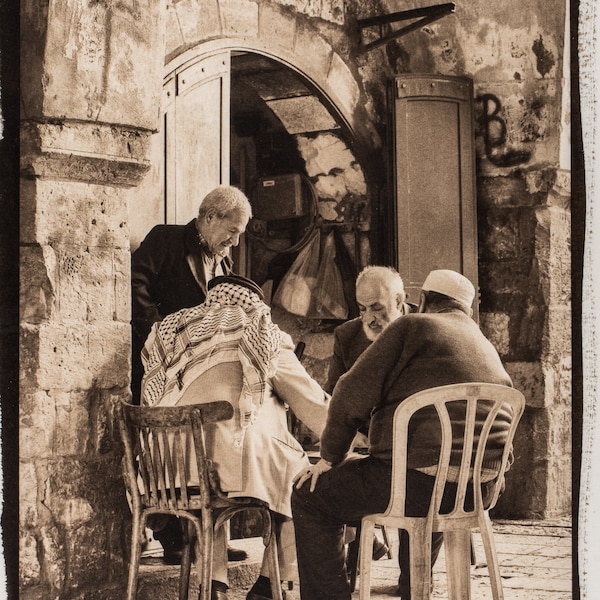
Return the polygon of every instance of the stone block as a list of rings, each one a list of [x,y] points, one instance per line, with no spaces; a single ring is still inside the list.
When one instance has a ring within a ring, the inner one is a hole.
[[[21,386],[21,404],[19,424],[19,458],[24,461],[52,456],[56,431],[56,403],[48,392],[41,390],[32,392],[26,391],[25,386]],[[77,430],[77,434],[82,433]]]
[[[23,243],[51,244],[53,246],[94,246],[108,248],[129,248],[128,205],[129,194],[125,189],[72,182],[61,182],[42,180],[37,180],[34,186],[27,185],[22,188],[25,193],[23,199],[24,213],[21,217],[21,234]]]
[[[156,41],[162,39],[162,21],[163,3],[152,2],[111,4],[99,3],[53,3],[51,16],[48,20],[44,58],[44,76],[38,83],[37,93],[43,94],[43,117],[62,118],[66,115],[80,121],[90,120],[108,123],[120,123],[151,130],[157,128],[159,115],[156,109],[160,102],[164,46]]]
[[[53,452],[54,456],[80,456],[86,454],[89,447],[91,431],[90,409],[87,392],[73,392],[68,395],[70,399],[69,405],[56,406],[56,431]]]
[[[564,359],[570,357],[572,345],[572,315],[570,305],[561,306],[557,305],[548,308],[547,319],[547,332],[544,337],[543,354],[543,359],[549,366],[553,366],[558,372],[560,364]]]
[[[290,13],[285,11],[281,7],[271,4],[259,3],[259,36],[261,40],[269,40],[270,43],[274,43],[288,52],[294,45],[296,26],[296,17]]]
[[[518,174],[512,173],[512,174],[500,177],[482,177],[478,179],[478,188],[477,192],[478,202],[481,208],[498,207],[506,207],[531,206],[535,205],[535,197],[527,190],[526,180]]]
[[[524,394],[527,406],[534,408],[542,408],[546,406],[546,393],[545,388],[546,384],[543,370],[540,362],[507,362],[504,365],[513,382],[513,386]]]
[[[178,50],[184,45],[184,37],[179,22],[177,7],[178,3],[166,3],[164,15],[165,15],[165,63],[167,64],[179,53]]]
[[[480,315],[480,326],[483,332],[497,350],[501,357],[507,355],[510,349],[509,324],[510,319],[509,315],[502,313],[482,313]]]
[[[329,73],[333,52],[331,46],[319,35],[315,29],[304,23],[298,21],[296,25],[293,52],[299,57],[304,58],[303,67],[307,76],[316,81],[322,80],[322,73]],[[338,87],[337,93],[344,93]]]
[[[508,295],[526,297],[537,293],[538,282],[536,277],[535,262],[533,258],[529,260],[486,261],[480,263],[479,282],[481,293],[481,310],[485,312],[497,307],[495,299]]]
[[[87,389],[95,387],[105,388],[116,387],[125,388],[129,385],[130,345],[130,324],[109,323],[87,324],[85,328],[77,327],[77,322],[57,324],[46,324],[38,326],[26,326],[22,327],[21,346],[21,358],[24,369],[21,381],[25,388],[57,389],[65,391]]]
[[[32,586],[40,583],[41,575],[41,567],[37,556],[38,546],[36,539],[32,532],[22,530],[19,535],[19,576],[21,586]]]
[[[534,255],[534,234],[536,227],[535,215],[533,210],[524,208],[510,210],[489,210],[485,216],[485,220],[479,218],[479,239],[482,244],[481,255],[487,259],[503,261],[528,258]]]
[[[57,250],[58,274],[60,285],[58,292],[58,309],[55,316],[62,320],[72,320],[86,323],[104,321],[118,321],[130,323],[130,293],[129,252],[124,249],[111,250],[91,247],[85,249],[71,248]]]
[[[57,302],[57,273],[56,256],[53,249],[48,246],[23,246],[20,253],[20,286],[19,305],[21,321],[34,324],[49,320],[54,315]]]
[[[331,56],[331,62],[327,80],[329,88],[337,97],[340,106],[344,107],[347,114],[354,114],[359,104],[360,96],[360,92],[354,75],[339,54],[333,52]]]
[[[222,26],[222,34],[229,37],[248,37],[254,39],[258,36],[258,3],[245,0],[219,0],[219,8]]]
[[[214,37],[220,34],[219,5],[217,0],[204,1],[201,3],[196,0],[185,0],[172,5],[172,9],[176,14],[176,27],[181,33],[183,40],[183,44],[187,47],[194,45],[200,40]]]
[[[59,123],[37,123],[29,121],[23,122],[21,129],[21,171],[30,178],[36,177],[48,180],[106,184],[126,187],[136,185],[149,169],[149,156],[152,131],[142,131],[121,126],[109,126],[104,124],[67,122],[63,121]]]

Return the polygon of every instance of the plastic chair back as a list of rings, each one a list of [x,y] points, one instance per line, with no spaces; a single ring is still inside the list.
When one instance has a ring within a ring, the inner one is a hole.
[[[398,527],[407,531],[410,537],[411,597],[415,600],[429,599],[431,570],[431,532],[445,531],[444,539],[450,599],[469,599],[470,538],[471,528],[480,527],[488,562],[494,600],[500,600],[503,596],[488,510],[496,504],[512,452],[512,443],[517,426],[524,410],[525,398],[519,391],[506,386],[482,383],[469,383],[436,387],[416,393],[400,403],[394,414],[391,497],[385,513],[365,517],[362,521],[360,559],[360,599],[369,598],[370,556],[374,524]],[[419,423],[422,427],[425,421],[428,426],[427,431],[432,434],[437,430],[440,441],[439,454],[434,469],[435,483],[428,513],[425,517],[409,517],[404,513],[407,493],[406,478],[410,439],[419,433]],[[447,482],[457,484],[454,508],[446,514],[439,511]],[[484,479],[487,488],[492,487],[487,505],[483,504],[481,485]],[[488,470],[493,457],[495,467],[493,471]]]

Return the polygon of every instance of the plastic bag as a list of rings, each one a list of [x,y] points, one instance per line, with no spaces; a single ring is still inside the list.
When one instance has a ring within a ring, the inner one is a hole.
[[[314,305],[314,309],[309,316],[314,318],[343,320],[347,318],[348,314],[348,305],[345,297],[344,282],[336,261],[336,248],[333,231],[327,235],[325,241],[322,256],[321,256],[314,294],[315,301]]]
[[[320,233],[317,229],[313,236],[299,253],[286,274],[282,279],[272,299],[273,304],[280,306],[290,313],[301,316],[307,316],[311,307],[319,268],[320,242]]]

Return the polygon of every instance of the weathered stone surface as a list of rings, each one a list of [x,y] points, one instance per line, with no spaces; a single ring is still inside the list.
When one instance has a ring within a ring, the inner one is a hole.
[[[46,23],[39,23],[40,28],[46,25],[44,33],[45,46],[42,77],[30,83],[28,99],[43,97],[42,113],[34,112],[35,102],[25,105],[25,112],[30,117],[48,117],[60,119],[67,115],[74,119],[126,124],[130,124],[148,129],[156,129],[159,115],[156,109],[160,97],[161,71],[164,49],[156,42],[162,38],[162,3],[144,1],[139,3],[118,4],[53,2]]]
[[[534,408],[544,408],[546,399],[544,374],[539,362],[507,362],[504,365],[512,380],[514,387],[523,393],[526,399],[527,406]]]
[[[257,3],[247,0],[219,0],[219,5],[223,34],[230,37],[246,37],[255,38],[258,30],[258,7]]]
[[[24,195],[22,199],[25,212],[22,216],[22,234],[24,243],[32,243],[71,246],[85,246],[114,247],[129,250],[128,232],[128,203],[129,195],[128,191],[100,186],[92,186],[78,183],[42,181],[38,180],[23,186]]]
[[[124,186],[136,185],[149,169],[148,156],[151,132],[118,126],[74,122],[63,118],[60,123],[46,123],[25,122],[22,127],[21,140],[21,169],[26,176]]]
[[[29,246],[21,249],[21,262],[20,295],[19,299],[21,321],[36,324],[50,319],[54,314],[57,300],[56,295],[58,291],[56,284],[56,258],[52,247]]]
[[[37,386],[41,389],[75,390],[94,388],[100,380],[104,388],[115,387],[126,388],[129,384],[130,344],[130,325],[115,323],[90,323],[84,328],[77,328],[74,322],[68,324],[50,324],[22,327],[21,348],[23,364],[21,384],[25,389]]]
[[[497,350],[501,357],[507,355],[510,349],[509,324],[509,316],[504,313],[480,313],[480,326],[483,332]]]
[[[266,3],[259,3],[259,34],[262,39],[270,39],[277,43],[282,49],[291,50],[294,44],[296,25],[296,17],[291,13],[274,4]]]

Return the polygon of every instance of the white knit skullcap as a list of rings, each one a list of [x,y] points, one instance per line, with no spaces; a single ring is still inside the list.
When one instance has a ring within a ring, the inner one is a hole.
[[[475,296],[475,290],[471,281],[461,274],[451,270],[441,269],[430,272],[422,286],[422,291],[431,291],[443,294],[460,302],[470,308]]]

